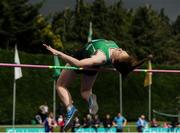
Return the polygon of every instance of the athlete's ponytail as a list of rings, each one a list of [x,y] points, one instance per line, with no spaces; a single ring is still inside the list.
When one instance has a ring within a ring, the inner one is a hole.
[[[128,57],[125,61],[119,62],[117,59],[117,61],[115,60],[113,64],[113,65],[116,69],[118,71],[122,74],[122,77],[125,77],[132,71],[143,64],[143,63],[153,57],[151,56],[153,55],[149,55],[149,56],[138,62],[134,59],[136,58],[130,57]]]

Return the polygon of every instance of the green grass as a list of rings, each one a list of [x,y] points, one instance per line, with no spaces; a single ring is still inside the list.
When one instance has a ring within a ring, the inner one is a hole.
[[[124,127],[124,132],[136,132],[135,122],[129,122],[125,128]],[[39,127],[43,128],[43,125],[17,125],[14,127],[19,128],[32,128],[30,127],[35,128]],[[10,128],[13,126],[9,125],[0,125],[0,132],[6,132],[6,128]],[[54,132],[59,132],[59,127],[55,127],[57,128],[54,128]]]
[[[40,125],[16,125],[15,128],[42,128],[44,126]],[[12,128],[12,125],[0,125],[0,132],[6,132],[6,128]]]
[[[136,127],[136,122],[128,122],[125,128],[124,127],[124,132],[137,132]],[[17,125],[14,127],[19,128],[39,128],[37,127],[43,128],[43,125]],[[6,128],[10,128],[13,126],[9,125],[0,125],[0,132],[5,132],[6,130]],[[59,127],[55,127],[57,128],[54,128],[54,132],[59,132]],[[165,122],[162,121],[157,122],[160,124],[158,125],[161,125]]]

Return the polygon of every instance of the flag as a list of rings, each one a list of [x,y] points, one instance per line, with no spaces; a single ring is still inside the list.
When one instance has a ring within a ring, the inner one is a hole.
[[[22,77],[22,72],[21,67],[15,67],[14,70],[14,79],[16,80]],[[20,64],[20,61],[17,48],[17,45],[15,45],[15,54],[14,61],[16,64]]]
[[[54,78],[53,89],[53,110],[54,118],[56,118],[56,80],[59,76],[61,72],[61,69],[54,69],[53,80]],[[58,56],[55,56],[54,54],[54,65],[56,66],[60,66],[60,62]]]
[[[53,78],[56,79],[58,78],[61,72],[61,69],[54,69],[54,71]],[[54,54],[54,65],[56,66],[60,66],[60,62],[58,56],[55,56]]]
[[[92,22],[90,22],[89,27],[88,42],[90,42],[92,39],[92,33],[93,35],[92,26]]]
[[[152,84],[152,72],[147,72],[145,78],[144,83],[144,87],[149,86]],[[148,63],[148,70],[152,70],[151,60],[149,60]]]

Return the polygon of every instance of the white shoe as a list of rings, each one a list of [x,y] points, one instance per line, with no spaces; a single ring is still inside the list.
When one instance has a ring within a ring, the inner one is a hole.
[[[97,113],[99,108],[97,102],[97,98],[95,94],[92,94],[89,98],[88,103],[89,101],[89,112],[90,114],[95,115]]]

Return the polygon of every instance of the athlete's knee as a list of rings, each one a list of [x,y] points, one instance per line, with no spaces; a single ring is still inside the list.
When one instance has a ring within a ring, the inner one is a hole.
[[[81,92],[81,96],[84,100],[86,97],[84,92]]]
[[[59,79],[58,79],[56,84],[56,88],[66,88],[67,86],[67,85],[66,81]]]
[[[57,90],[61,90],[66,88],[63,86],[57,85],[56,88]]]
[[[56,89],[60,91],[66,89],[66,85],[62,83],[58,82],[57,81],[56,88]]]
[[[88,100],[89,96],[90,96],[91,92],[90,90],[81,90],[81,95],[83,99]]]

